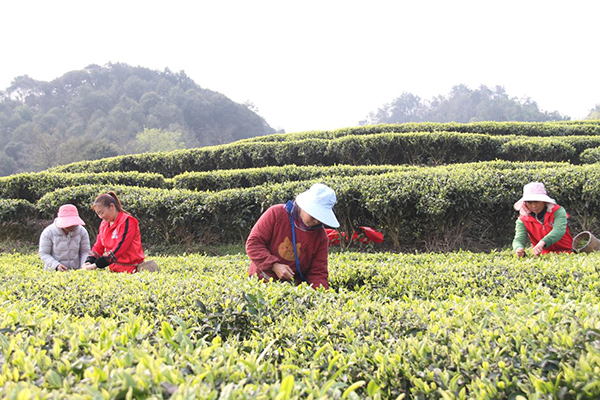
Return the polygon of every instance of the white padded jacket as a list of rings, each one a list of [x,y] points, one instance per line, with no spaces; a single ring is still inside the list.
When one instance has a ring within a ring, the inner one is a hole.
[[[44,263],[44,269],[50,271],[55,271],[58,265],[61,264],[70,269],[79,269],[89,254],[90,250],[90,245],[89,234],[83,226],[76,226],[69,234],[65,234],[63,230],[57,227],[55,222],[45,228],[40,237],[39,244],[39,255]]]

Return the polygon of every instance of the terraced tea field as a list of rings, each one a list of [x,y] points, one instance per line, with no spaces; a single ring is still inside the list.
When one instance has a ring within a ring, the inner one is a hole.
[[[248,261],[245,255],[210,257],[189,254],[171,257],[155,257],[162,269],[160,273],[114,274],[105,271],[45,273],[36,255],[0,254],[0,390],[4,398],[81,399],[145,398],[274,399],[397,399],[500,399],[591,399],[600,397],[600,255],[552,255],[547,257],[516,259],[509,252],[428,254],[370,254],[347,252],[330,254],[331,290],[325,291],[276,283],[265,284],[246,277]]]

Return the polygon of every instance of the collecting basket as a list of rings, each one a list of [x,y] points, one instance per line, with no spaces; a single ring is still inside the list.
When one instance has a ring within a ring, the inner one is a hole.
[[[576,236],[573,240],[572,248],[574,252],[580,253],[581,252],[588,253],[600,250],[600,240],[594,236],[591,232],[587,231],[583,231]]]

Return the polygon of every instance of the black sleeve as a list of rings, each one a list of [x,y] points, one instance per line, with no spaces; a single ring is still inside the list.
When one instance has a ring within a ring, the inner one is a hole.
[[[94,264],[96,262],[97,258],[93,256],[88,256],[85,261],[87,263]]]
[[[109,264],[109,263],[106,257],[103,256],[103,257],[98,258],[95,262],[96,266],[99,268],[106,268]]]

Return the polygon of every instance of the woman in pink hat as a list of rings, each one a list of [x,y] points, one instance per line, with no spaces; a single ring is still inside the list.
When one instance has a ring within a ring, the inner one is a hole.
[[[531,241],[532,251],[535,256],[552,252],[571,252],[573,240],[567,225],[568,214],[563,207],[557,205],[555,200],[548,196],[543,183],[533,182],[523,186],[523,197],[514,204],[515,210],[519,211],[520,215],[516,222],[515,235],[512,246],[517,256],[521,257],[525,255],[526,242]]]
[[[328,239],[323,225],[331,226],[335,228],[339,227],[339,223],[333,212],[332,208],[337,201],[334,191],[326,185],[316,183],[308,190],[298,195],[294,202],[290,201],[285,204],[280,204],[272,206],[261,216],[252,229],[246,243],[246,251],[251,261],[249,269],[249,276],[255,275],[264,280],[274,279],[281,281],[291,281],[297,284],[305,282],[315,288],[322,287],[328,290]]]
[[[77,208],[73,205],[69,204],[65,204],[60,207],[56,218],[53,224],[45,228],[40,237],[39,244],[39,253],[40,257],[44,263],[44,269],[50,271],[65,271],[75,269],[79,269],[84,262],[90,250],[90,242],[88,233],[84,227],[85,223],[79,216]]]

